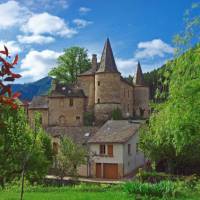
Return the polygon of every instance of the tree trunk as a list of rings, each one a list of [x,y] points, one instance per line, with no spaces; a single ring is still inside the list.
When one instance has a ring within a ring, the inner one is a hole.
[[[4,189],[5,188],[4,177],[1,177],[0,180],[0,184],[2,189]]]
[[[21,187],[21,191],[20,200],[23,200],[24,191],[24,187],[25,173],[25,167],[24,165],[22,172],[22,176]]]

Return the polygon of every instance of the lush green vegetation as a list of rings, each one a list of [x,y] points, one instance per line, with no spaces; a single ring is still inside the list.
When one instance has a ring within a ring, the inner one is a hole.
[[[150,200],[148,199],[155,200],[198,200],[200,197],[200,183],[197,182],[191,187],[182,181],[161,181],[157,183],[151,184],[147,182],[138,182],[136,181],[132,182],[128,182],[124,184],[115,185],[101,184],[83,184],[72,186],[56,187],[48,186],[26,186],[25,200],[35,200],[39,199],[44,200],[55,200],[59,199],[64,200],[70,199],[71,200],[102,200],[100,199],[109,200],[111,199],[116,200]],[[0,189],[0,200],[15,200],[19,199],[20,192],[18,187],[16,183],[14,186],[11,186],[1,191]]]
[[[52,69],[49,73],[49,75],[55,77],[55,79],[59,82],[63,83],[72,84],[76,83],[78,74],[82,73],[90,69],[91,65],[89,58],[88,60],[87,50],[83,48],[79,47],[71,47],[67,49],[64,49],[64,54],[60,56],[59,57],[57,61],[58,65],[58,66]]]

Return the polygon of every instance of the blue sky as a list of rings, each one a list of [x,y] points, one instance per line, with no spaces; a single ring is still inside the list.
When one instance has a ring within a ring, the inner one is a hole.
[[[4,0],[0,0],[0,48],[5,43],[14,55],[19,51],[20,61],[16,72],[20,72],[23,76],[20,81],[22,83],[35,81],[45,76],[51,68],[56,66],[56,60],[58,56],[62,54],[63,49],[72,46],[77,45],[88,49],[89,56],[95,52],[99,59],[102,51],[105,39],[109,36],[118,68],[125,77],[129,74],[133,75],[137,61],[140,60],[143,71],[149,71],[160,66],[167,60],[173,57],[173,50],[172,37],[183,29],[183,15],[186,9],[188,9],[194,1],[190,0],[108,0],[24,0],[10,1]]]

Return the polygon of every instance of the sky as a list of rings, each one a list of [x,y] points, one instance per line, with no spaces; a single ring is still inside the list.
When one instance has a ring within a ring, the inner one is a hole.
[[[150,71],[163,65],[167,60],[172,58],[174,49],[172,41],[174,35],[183,30],[183,17],[185,10],[191,7],[193,0],[8,0],[0,0],[0,50],[5,44],[13,56],[18,53],[20,58],[20,61],[14,72],[20,72],[22,76],[18,82],[23,83],[32,82],[40,79],[46,76],[51,69],[56,66],[56,59],[63,53],[63,49],[73,46],[79,46],[87,49],[89,57],[93,54],[97,54],[100,61],[100,59],[105,40],[109,37],[117,66],[123,76],[133,75],[138,61],[140,61],[143,71],[144,72]]]

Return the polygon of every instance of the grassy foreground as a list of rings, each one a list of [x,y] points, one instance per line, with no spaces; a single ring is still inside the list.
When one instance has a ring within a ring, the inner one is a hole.
[[[24,200],[200,200],[200,192],[191,190],[183,191],[181,193],[178,197],[158,197],[146,195],[141,195],[143,196],[132,194],[128,194],[124,189],[122,185],[113,186],[102,184],[104,185],[88,185],[83,184],[75,186],[56,187],[34,186],[27,186],[25,189]],[[20,194],[18,185],[13,187],[10,187],[4,190],[0,190],[0,200],[19,200]]]

